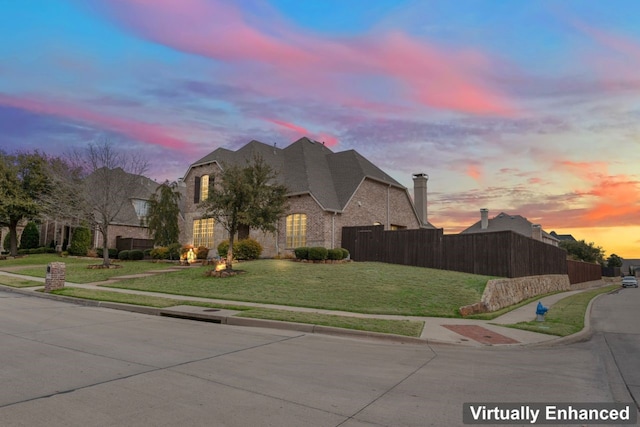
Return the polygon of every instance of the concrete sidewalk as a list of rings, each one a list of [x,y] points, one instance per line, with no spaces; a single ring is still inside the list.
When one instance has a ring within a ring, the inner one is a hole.
[[[188,301],[196,301],[224,305],[255,307],[353,317],[419,321],[425,323],[420,338],[415,338],[322,326],[316,325],[237,317],[238,311],[215,309],[186,305],[180,305],[161,309],[98,301],[84,300],[39,292],[41,285],[25,288],[16,288],[0,285],[4,290],[77,303],[84,305],[96,306],[140,312],[149,314],[244,326],[294,330],[310,333],[318,333],[375,338],[404,342],[419,342],[429,344],[452,344],[470,346],[515,345],[530,345],[549,344],[572,341],[583,339],[589,335],[589,308],[585,320],[585,330],[565,338],[506,327],[505,325],[535,320],[537,304],[539,300],[547,307],[552,307],[558,301],[568,296],[591,289],[608,285],[603,281],[591,282],[583,289],[560,293],[544,297],[492,320],[484,320],[388,315],[378,315],[268,304],[263,304],[196,297],[104,287],[126,277],[90,284],[78,284],[66,282],[64,286],[72,288],[81,288],[150,296]],[[0,275],[14,277],[44,283],[44,279],[12,273],[0,271]]]

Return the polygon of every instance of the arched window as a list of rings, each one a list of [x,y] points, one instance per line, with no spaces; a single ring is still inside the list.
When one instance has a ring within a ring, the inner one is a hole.
[[[289,215],[286,218],[286,248],[293,248],[306,246],[307,219],[307,215],[298,213]]]

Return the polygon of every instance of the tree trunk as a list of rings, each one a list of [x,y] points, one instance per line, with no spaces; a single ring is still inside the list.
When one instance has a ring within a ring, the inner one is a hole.
[[[234,235],[230,233],[229,240],[229,244],[226,258],[225,263],[225,267],[228,271],[232,269],[233,257],[233,251]]]
[[[103,243],[103,267],[107,268],[111,265],[110,264],[108,245],[108,228],[106,227],[100,227],[101,235],[102,233]]]

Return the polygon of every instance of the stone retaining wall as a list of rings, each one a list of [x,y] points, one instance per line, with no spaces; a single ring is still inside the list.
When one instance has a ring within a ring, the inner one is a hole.
[[[464,316],[480,313],[496,311],[500,309],[539,295],[560,291],[567,291],[572,289],[567,275],[543,275],[541,276],[534,276],[515,278],[510,279],[506,278],[489,280],[482,295],[481,302],[460,308],[460,313]]]

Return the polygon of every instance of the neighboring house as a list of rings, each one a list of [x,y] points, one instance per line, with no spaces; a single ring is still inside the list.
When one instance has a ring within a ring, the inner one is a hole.
[[[640,276],[640,259],[623,259],[623,263],[621,267],[621,276],[631,275]]]
[[[556,238],[560,241],[576,241],[576,239],[570,234],[558,234],[554,231],[553,231],[549,234],[552,236]]]
[[[519,215],[510,215],[502,212],[492,219],[488,218],[489,210],[482,208],[480,212],[481,219],[470,227],[462,231],[461,234],[480,233],[484,232],[507,231],[509,230],[554,246],[559,246],[559,239],[544,231],[540,224],[533,224],[525,218]]]
[[[108,248],[117,248],[117,242],[118,238],[150,239],[150,237],[146,223],[148,212],[148,202],[159,186],[156,182],[144,176],[139,175],[132,181],[127,178],[126,182],[134,182],[134,187],[130,197],[123,203],[122,208],[118,213],[114,219],[109,225]],[[97,226],[93,231],[94,239],[94,247],[98,248],[103,247],[102,236],[97,230]],[[118,173],[131,175],[119,168]]]
[[[115,172],[129,175],[136,179],[115,180],[121,182],[133,182],[132,196],[127,199],[109,227],[108,248],[116,248],[118,239],[150,239],[146,222],[146,218],[148,211],[148,202],[160,184],[144,176],[133,176],[119,168]],[[78,219],[53,218],[43,221],[40,225],[41,241],[44,246],[53,243],[59,251],[65,243],[70,243],[74,230],[81,225]],[[94,248],[103,248],[102,236],[96,226],[92,231]],[[150,242],[144,246],[151,246]],[[100,220],[96,214],[96,220]]]
[[[185,222],[182,239],[184,243],[215,248],[223,240],[228,238],[227,232],[212,219],[205,219],[197,204],[206,199],[209,186],[214,184],[226,164],[243,165],[257,154],[279,174],[277,180],[288,188],[288,211],[279,222],[275,233],[265,233],[254,230],[239,230],[239,238],[249,234],[263,245],[263,256],[282,255],[302,246],[322,246],[328,248],[340,247],[342,226],[382,224],[388,230],[427,227],[434,227],[426,219],[426,174],[417,174],[413,179],[420,184],[420,203],[417,212],[406,188],[354,150],[333,153],[325,144],[305,138],[300,139],[283,149],[254,140],[236,151],[219,148],[191,165],[183,178],[183,183],[186,187]]]

